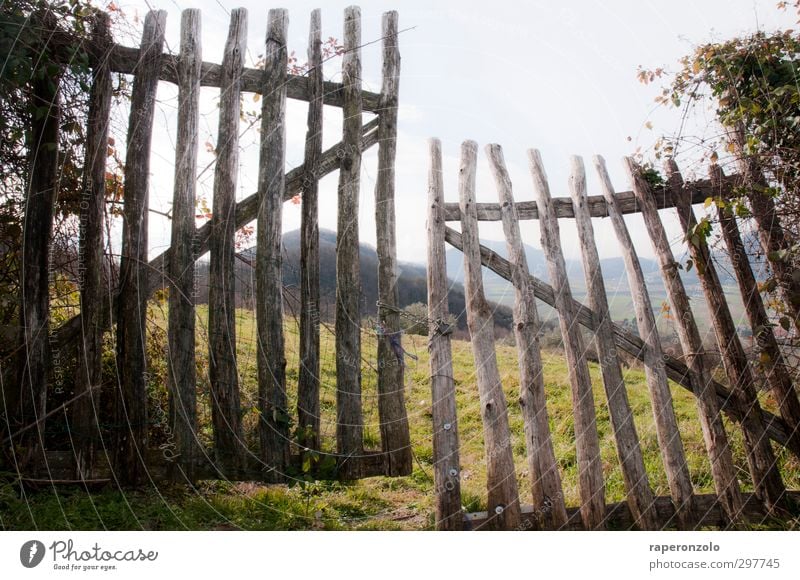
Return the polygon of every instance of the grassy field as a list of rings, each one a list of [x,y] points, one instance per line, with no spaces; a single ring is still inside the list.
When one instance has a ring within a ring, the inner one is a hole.
[[[249,483],[203,482],[196,488],[177,485],[145,488],[138,492],[109,490],[91,494],[79,489],[41,491],[20,497],[10,483],[0,484],[0,529],[268,529],[432,529],[433,523],[431,408],[426,337],[404,336],[404,347],[419,359],[407,359],[406,397],[415,462],[412,476],[397,478],[372,478],[353,483],[316,482],[303,486],[266,486]],[[463,505],[469,512],[485,509],[485,473],[482,432],[472,353],[468,342],[454,341],[453,350],[461,447]],[[578,505],[577,468],[570,389],[564,357],[560,352],[545,352],[544,365],[548,405],[556,454],[560,466],[567,505]],[[658,496],[668,494],[643,372],[635,368],[626,371],[626,380],[652,488]],[[714,490],[692,395],[673,385],[674,403],[695,489],[702,494]],[[508,404],[519,487],[524,504],[532,501],[525,457],[522,418],[517,400],[518,378],[516,350],[512,346],[497,344],[497,355]],[[237,327],[245,426],[252,434],[256,421],[256,372],[254,316],[249,312],[239,310]],[[608,502],[624,500],[624,490],[598,366],[591,364]],[[379,434],[376,395],[376,338],[365,320],[363,380],[366,448],[379,449]],[[322,328],[322,427],[327,451],[335,447],[335,377],[333,337],[328,329]],[[292,398],[297,379],[297,325],[293,322],[286,322],[288,374]],[[781,451],[779,458],[787,487],[800,490],[800,462]],[[730,427],[742,487],[751,490],[739,431]],[[206,312],[200,309],[198,323],[198,365],[204,366],[207,349],[204,337]],[[203,376],[199,386],[202,422],[209,424],[207,377]],[[156,383],[154,395],[164,395],[164,385]],[[774,411],[774,403],[765,395],[763,404]],[[163,361],[153,360],[154,377]],[[202,434],[210,441],[210,431],[207,426]],[[788,522],[783,526],[798,527],[800,522]],[[154,317],[163,323],[163,312]]]

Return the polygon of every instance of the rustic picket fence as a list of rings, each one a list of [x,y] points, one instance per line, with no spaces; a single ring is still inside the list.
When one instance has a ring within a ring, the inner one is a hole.
[[[234,9],[221,65],[202,61],[199,10],[186,10],[182,15],[180,53],[164,53],[165,12],[148,13],[139,49],[114,44],[106,15],[98,15],[91,51],[93,75],[87,133],[85,194],[82,199],[80,314],[56,329],[49,329],[49,296],[46,282],[57,153],[44,145],[37,154],[26,215],[43,217],[25,223],[24,328],[18,426],[12,442],[38,470],[26,481],[136,484],[159,478],[281,481],[320,448],[320,381],[318,180],[339,171],[336,276],[336,477],[401,476],[412,471],[411,443],[404,399],[404,367],[398,363],[377,365],[381,451],[365,450],[361,384],[361,333],[358,213],[362,151],[378,145],[376,204],[380,336],[378,361],[395,360],[389,338],[399,331],[394,195],[400,58],[396,12],[383,14],[382,91],[374,94],[361,88],[360,10],[352,6],[344,11],[342,83],[323,81],[319,10],[311,14],[307,75],[288,74],[287,11],[269,10],[264,70],[244,67],[247,12]],[[497,185],[499,203],[475,203],[477,144],[462,145],[458,203],[444,202],[441,144],[430,141],[428,294],[436,517],[437,529],[573,529],[729,526],[751,517],[781,514],[798,494],[786,491],[771,446],[774,441],[800,456],[800,403],[773,333],[733,215],[720,213],[722,229],[750,321],[771,361],[766,380],[780,407],[780,418],[759,407],[752,374],[706,246],[689,246],[708,302],[729,385],[717,383],[657,210],[676,206],[684,233],[695,227],[691,205],[710,197],[731,198],[739,176],[727,177],[713,167],[710,179],[685,184],[674,164],[667,165],[668,185],[652,187],[632,160],[625,160],[633,191],[615,192],[601,157],[595,158],[603,195],[588,196],[582,160],[572,158],[571,198],[552,198],[540,154],[529,152],[536,201],[516,203],[500,146],[490,145],[486,151]],[[447,308],[446,243],[464,252],[467,310],[486,445],[488,512],[465,515],[461,502],[458,428]],[[540,349],[537,299],[555,307],[559,317],[572,386],[581,506],[567,507],[550,433]],[[234,291],[235,231],[257,221],[256,296],[258,387],[258,451],[245,447],[235,346]],[[511,282],[515,290],[514,325],[520,367],[521,403],[533,506],[520,505],[507,410],[496,359],[491,311],[483,291],[482,265]],[[179,91],[171,247],[148,262],[148,178],[157,90],[160,82],[177,84]],[[114,73],[134,75],[125,164],[123,230],[119,283],[110,302],[103,278],[106,152]],[[168,349],[169,425],[176,447],[169,457],[148,445],[146,317],[148,299],[160,288],[169,288]],[[296,409],[288,409],[280,246],[282,203],[302,193],[299,375]],[[650,487],[620,365],[620,350],[643,362],[670,496],[655,497]],[[663,353],[636,249],[622,215],[640,211],[656,251],[685,360]],[[611,321],[591,220],[610,217],[621,247],[637,315],[638,336]],[[199,443],[195,340],[194,267],[198,256],[210,254],[209,339],[213,448],[206,449]],[[593,332],[628,501],[606,504],[593,394],[580,325]],[[194,227],[200,86],[220,89],[212,222]],[[715,495],[694,494],[667,380],[694,393],[714,481]],[[258,192],[236,202],[239,110],[242,92],[261,95],[262,111]],[[572,299],[560,244],[558,218],[576,219],[588,290],[586,306]],[[286,98],[309,103],[304,163],[285,174]],[[77,357],[76,392],[66,406],[48,409],[48,378],[53,355]],[[538,218],[552,286],[529,274],[518,221]],[[116,334],[118,379],[113,416],[104,416],[100,404],[103,339],[112,327]],[[742,430],[753,494],[741,493],[722,413]],[[44,450],[44,427],[54,413],[66,413],[73,447],[68,453]],[[508,260],[480,244],[478,221],[502,221],[508,248]],[[342,141],[323,152],[321,134],[324,105],[343,109]],[[46,116],[33,128],[43,144],[57,142],[58,119]],[[107,442],[100,435],[104,424],[122,425]],[[53,102],[44,85],[38,99]],[[289,424],[302,426],[295,442]],[[376,118],[364,124],[361,113],[372,112]],[[460,233],[446,225],[460,221]]]
[[[378,365],[378,392],[381,450],[364,450],[361,381],[361,333],[358,214],[362,152],[378,145],[375,197],[380,308],[378,321],[387,332],[378,345],[378,359],[394,360],[388,338],[399,329],[394,194],[400,60],[397,12],[383,14],[381,93],[362,90],[360,8],[351,6],[344,11],[342,82],[324,81],[320,10],[311,13],[306,75],[288,74],[288,12],[282,8],[268,11],[264,70],[245,67],[247,11],[233,9],[221,65],[203,61],[200,10],[190,9],[182,13],[179,55],[164,53],[165,11],[148,12],[139,49],[113,43],[106,14],[97,15],[91,49],[93,77],[90,99],[86,161],[85,219],[81,229],[81,314],[51,332],[48,327],[47,287],[33,285],[24,318],[32,326],[24,346],[23,419],[37,426],[24,432],[29,447],[41,447],[47,419],[48,349],[75,354],[79,362],[75,397],[67,408],[75,452],[49,452],[38,464],[45,477],[91,481],[112,477],[124,485],[162,477],[253,479],[272,482],[285,481],[290,467],[303,465],[303,454],[320,450],[320,311],[318,181],[329,173],[339,170],[336,308],[336,476],[351,479],[380,474],[394,476],[411,473],[412,457],[403,392],[404,368],[398,364]],[[244,443],[236,353],[234,286],[235,232],[255,220],[257,224],[256,285],[259,451],[248,450]],[[124,176],[124,212],[119,284],[110,305],[103,284],[104,207],[106,196],[106,154],[114,72],[133,76]],[[148,185],[157,89],[161,82],[178,84],[179,97],[170,249],[148,262]],[[176,446],[169,458],[148,446],[146,324],[147,302],[158,288],[169,288],[168,341],[169,426]],[[281,273],[282,204],[302,193],[301,302],[297,410],[288,409]],[[194,285],[195,261],[206,252],[211,256],[208,327],[213,449],[203,449],[198,439]],[[219,118],[211,222],[195,228],[200,86],[219,88]],[[236,202],[241,94],[254,93],[262,96],[258,192]],[[308,102],[304,163],[285,174],[286,98]],[[118,379],[113,418],[99,414],[103,337],[114,322],[116,334]],[[322,151],[323,105],[343,109],[342,141]],[[102,424],[122,425],[111,441],[100,441],[99,430]],[[45,152],[37,160],[41,172],[58,158]],[[300,427],[298,441],[292,441],[291,422]],[[369,123],[361,121],[364,111],[376,115]]]
[[[726,177],[714,166],[710,179],[685,184],[673,161],[666,165],[668,184],[654,188],[631,158],[624,160],[633,191],[615,192],[602,157],[594,157],[603,195],[588,196],[584,164],[580,157],[571,158],[570,198],[552,198],[542,159],[537,149],[527,152],[537,201],[516,203],[500,145],[487,145],[486,153],[496,184],[498,203],[475,203],[477,143],[466,140],[461,148],[457,204],[444,201],[441,144],[437,139],[430,140],[428,235],[428,278],[437,529],[573,529],[636,528],[645,530],[735,525],[745,519],[780,515],[799,495],[784,488],[771,441],[800,454],[800,405],[772,330],[733,214],[721,211],[724,236],[750,322],[771,358],[767,382],[780,407],[780,418],[762,409],[755,395],[754,380],[707,246],[689,244],[708,305],[729,387],[716,382],[671,248],[657,210],[676,206],[685,235],[697,224],[691,205],[709,198],[730,199],[739,176]],[[463,252],[467,314],[484,435],[487,476],[488,512],[463,514],[460,489],[459,438],[447,308],[445,242]],[[540,327],[536,298],[555,308],[558,315],[571,383],[581,505],[577,509],[566,506],[549,427],[544,377],[538,335]],[[506,402],[497,365],[491,309],[483,291],[482,266],[511,282],[515,290],[514,327],[519,359],[520,387],[519,402],[522,412],[533,506],[520,505]],[[643,362],[670,497],[655,497],[650,486],[620,363],[620,350]],[[655,250],[686,363],[663,353],[645,280],[631,236],[622,215],[640,211]],[[621,249],[636,311],[639,337],[611,320],[591,219],[610,217]],[[595,405],[581,325],[593,332],[627,499],[623,504],[606,504]],[[694,394],[714,482],[715,495],[695,495],[673,406],[668,378]],[[587,287],[586,306],[572,298],[560,239],[558,218],[575,218]],[[529,273],[520,232],[520,220],[538,219],[551,286]],[[723,420],[723,412],[741,428],[754,494],[742,493]],[[478,221],[502,221],[509,259],[479,244]],[[460,222],[460,233],[446,222]]]

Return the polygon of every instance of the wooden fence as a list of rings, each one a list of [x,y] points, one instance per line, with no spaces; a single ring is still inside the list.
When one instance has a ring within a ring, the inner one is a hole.
[[[221,65],[203,61],[199,10],[183,11],[179,55],[164,53],[165,12],[148,13],[139,49],[114,44],[106,15],[97,15],[91,51],[92,72],[80,238],[80,315],[51,330],[47,276],[58,153],[46,145],[58,142],[57,96],[47,82],[34,86],[34,97],[54,105],[33,127],[37,150],[24,230],[23,296],[19,391],[11,394],[15,414],[9,437],[19,470],[30,481],[106,482],[113,477],[120,485],[137,485],[151,478],[196,479],[204,477],[280,482],[323,449],[320,428],[320,355],[319,179],[339,171],[336,283],[336,476],[347,479],[411,474],[412,454],[404,396],[404,366],[378,364],[378,404],[381,450],[365,450],[360,367],[362,361],[358,217],[362,152],[378,145],[376,205],[379,311],[378,360],[394,360],[391,340],[400,332],[394,197],[400,63],[397,13],[384,13],[381,93],[362,90],[360,10],[350,6],[344,13],[342,82],[322,79],[321,11],[311,13],[307,74],[288,74],[288,12],[279,8],[268,12],[264,69],[244,67],[247,11],[233,10]],[[767,382],[781,409],[779,417],[759,407],[753,376],[706,246],[689,245],[711,315],[728,385],[717,382],[657,210],[676,206],[684,234],[697,224],[691,206],[709,197],[730,198],[738,179],[713,168],[709,179],[685,184],[674,164],[667,165],[667,185],[651,186],[633,160],[624,161],[633,190],[616,192],[600,156],[594,159],[603,194],[588,196],[583,160],[573,157],[569,198],[552,198],[540,153],[528,152],[536,200],[516,203],[500,146],[485,149],[497,187],[498,203],[476,203],[477,143],[462,144],[458,203],[444,202],[441,143],[430,141],[428,240],[428,294],[436,519],[437,529],[577,529],[729,526],[752,517],[780,514],[798,495],[785,489],[771,444],[779,444],[800,457],[800,406],[746,256],[735,216],[721,211],[722,230],[750,322],[770,359]],[[464,515],[461,501],[458,423],[447,307],[446,243],[463,251],[467,313],[486,447],[488,512]],[[563,336],[573,400],[580,506],[567,506],[550,429],[540,347],[537,299],[556,308]],[[235,232],[257,222],[256,283],[258,451],[244,445],[234,312]],[[514,329],[519,356],[521,406],[533,506],[521,506],[506,401],[496,358],[492,314],[483,289],[482,266],[511,282],[515,290]],[[148,260],[149,167],[158,87],[163,81],[179,86],[171,248]],[[107,148],[114,73],[134,75],[125,161],[123,229],[118,287],[109,293],[103,284]],[[169,426],[176,448],[168,457],[149,443],[146,311],[149,299],[157,289],[169,288],[168,341]],[[296,409],[289,409],[281,277],[281,204],[302,193],[299,361]],[[670,496],[657,498],[651,488],[620,364],[620,350],[642,361]],[[663,352],[639,258],[622,215],[640,212],[657,256],[684,357],[680,360]],[[638,336],[611,321],[591,219],[610,217],[622,252],[638,324]],[[627,502],[607,504],[592,385],[580,325],[594,333]],[[208,330],[213,447],[205,449],[199,440],[194,282],[195,260],[210,254]],[[212,220],[198,229],[195,225],[200,87],[220,89]],[[715,488],[713,495],[695,494],[673,405],[669,379],[694,394]],[[240,103],[243,92],[262,95],[258,191],[237,202]],[[586,306],[572,298],[560,242],[559,217],[576,219],[588,293]],[[286,99],[308,102],[304,163],[285,173]],[[75,393],[64,405],[48,408],[49,368],[55,353],[78,360]],[[538,218],[552,286],[529,273],[519,221]],[[114,332],[117,374],[111,414],[100,404],[104,338]],[[55,413],[65,414],[73,448],[68,452],[47,451],[43,433]],[[753,493],[742,493],[731,453],[729,429],[741,429]],[[479,221],[501,221],[507,242],[508,260],[480,244]],[[324,105],[343,109],[342,141],[322,150]],[[461,232],[446,225],[460,221]],[[364,124],[364,111],[376,116]]]
[[[602,157],[594,157],[603,195],[588,196],[584,164],[580,157],[571,158],[570,198],[552,198],[541,155],[533,149],[528,154],[536,201],[516,203],[500,145],[487,145],[486,153],[496,184],[498,203],[475,203],[477,144],[469,140],[461,145],[458,203],[446,203],[443,197],[442,154],[439,140],[430,140],[428,237],[429,267],[430,368],[433,401],[436,529],[585,529],[624,528],[653,529],[736,525],[746,519],[780,514],[799,497],[785,489],[772,447],[772,441],[800,456],[798,398],[785,367],[743,247],[735,217],[723,211],[724,240],[734,259],[736,276],[751,324],[772,357],[767,381],[783,415],[779,418],[759,407],[752,374],[707,246],[702,241],[689,245],[707,302],[729,386],[716,382],[681,277],[657,210],[676,206],[684,234],[690,236],[697,221],[690,206],[709,197],[730,200],[739,176],[726,177],[714,166],[709,180],[684,183],[673,161],[666,164],[667,184],[653,187],[632,159],[624,160],[633,191],[615,192]],[[458,434],[447,305],[445,242],[463,252],[468,320],[483,422],[487,473],[488,512],[473,514],[462,513]],[[539,336],[540,321],[535,298],[555,308],[560,323],[572,391],[580,505],[576,508],[566,506],[549,426]],[[519,359],[520,386],[519,403],[522,412],[533,506],[520,505],[505,399],[497,369],[492,318],[483,287],[482,266],[511,282],[515,292],[514,327]],[[620,364],[620,350],[643,362],[660,451],[670,493],[669,497],[653,496]],[[642,268],[622,214],[640,212],[658,260],[685,362],[663,352]],[[611,320],[591,218],[611,219],[623,257],[638,324],[638,337]],[[626,495],[623,504],[606,504],[595,404],[581,325],[593,332]],[[714,482],[715,495],[695,495],[672,400],[668,378],[694,394]],[[583,306],[572,297],[559,235],[559,218],[575,218],[587,287],[587,303]],[[551,286],[530,274],[520,232],[520,220],[538,219]],[[741,428],[753,494],[742,493],[722,413]],[[478,221],[501,221],[507,244],[508,260],[480,244]],[[460,221],[460,233],[448,226],[447,222]]]
[[[268,11],[264,69],[246,68],[247,10],[233,9],[221,65],[203,61],[199,10],[182,12],[179,55],[164,53],[166,12],[153,10],[146,17],[139,49],[113,43],[106,14],[97,15],[91,49],[92,81],[86,154],[86,221],[80,231],[82,278],[79,315],[54,330],[48,327],[48,285],[31,285],[28,295],[31,330],[23,342],[20,407],[15,441],[28,451],[29,462],[52,477],[84,481],[113,477],[122,485],[135,485],[154,477],[218,477],[284,482],[292,466],[302,466],[304,454],[322,450],[320,427],[320,309],[318,180],[339,170],[338,207],[336,334],[337,414],[337,476],[350,479],[380,474],[395,476],[411,473],[412,460],[404,396],[404,368],[399,365],[378,365],[378,386],[381,450],[364,449],[361,383],[361,332],[358,217],[362,152],[377,145],[376,219],[380,310],[377,319],[386,332],[379,340],[378,356],[391,357],[390,336],[399,331],[394,191],[400,61],[397,12],[384,13],[382,27],[383,82],[380,94],[362,90],[360,8],[351,6],[344,11],[342,83],[324,81],[320,10],[311,13],[307,74],[288,74],[288,12],[280,8]],[[244,443],[234,315],[235,231],[257,221],[256,286],[259,451],[249,450]],[[106,196],[106,155],[114,73],[133,75],[124,175],[124,206],[119,285],[110,304],[103,286],[104,207]],[[170,249],[148,261],[149,174],[157,89],[164,82],[176,84],[179,90],[171,239]],[[169,426],[176,448],[169,459],[149,447],[146,313],[149,299],[159,288],[169,288],[168,347]],[[288,407],[281,271],[282,204],[302,193],[301,312],[299,326],[299,377],[296,410]],[[204,449],[198,439],[198,406],[195,340],[194,268],[198,256],[210,253],[208,328],[213,449]],[[213,187],[213,216],[209,224],[195,228],[200,87],[219,88],[219,119]],[[257,192],[237,202],[240,102],[244,93],[261,95],[261,137]],[[78,357],[76,395],[64,409],[47,409],[47,368],[53,351]],[[309,103],[304,163],[285,174],[286,99]],[[112,416],[103,415],[100,402],[103,338],[114,327],[118,376]],[[76,451],[41,455],[48,416],[65,410]],[[343,109],[342,141],[326,150],[321,149],[324,105]],[[58,156],[45,154],[39,159],[41,182],[33,189],[48,190]],[[41,250],[38,261],[46,265],[49,235],[27,248]],[[52,209],[37,226],[39,232],[52,228]],[[32,196],[29,204],[52,205],[51,197]],[[47,118],[36,126],[52,132],[58,121]],[[103,440],[101,425],[123,425]],[[364,124],[362,112],[376,115]]]

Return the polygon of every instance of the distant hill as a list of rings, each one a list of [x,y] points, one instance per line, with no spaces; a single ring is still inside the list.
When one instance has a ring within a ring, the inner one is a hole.
[[[336,273],[336,232],[322,229],[320,233],[320,281],[321,313],[324,320],[333,320],[335,311]],[[283,263],[282,274],[285,291],[285,306],[288,315],[298,312],[300,273],[300,230],[294,230],[283,235]],[[361,304],[362,316],[374,316],[378,313],[376,303],[378,299],[377,284],[378,256],[375,248],[366,244],[360,244]],[[426,265],[400,262],[398,288],[401,308],[417,302],[427,303]],[[237,303],[238,307],[253,308],[255,247],[251,247],[240,252],[236,263]],[[465,298],[462,282],[457,282],[450,286],[448,295],[450,312],[457,317],[459,329],[466,329]],[[198,301],[205,304],[208,300],[208,262],[198,263]],[[511,328],[513,320],[511,309],[503,304],[493,308],[496,325],[506,330]]]

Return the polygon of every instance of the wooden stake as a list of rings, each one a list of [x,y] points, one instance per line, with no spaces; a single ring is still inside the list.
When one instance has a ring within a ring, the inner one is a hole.
[[[572,170],[569,181],[580,244],[588,293],[588,306],[594,313],[597,323],[595,342],[602,372],[604,386],[608,402],[609,414],[613,428],[630,510],[638,528],[645,530],[658,529],[657,516],[640,445],[614,340],[613,323],[609,310],[607,296],[587,203],[586,178],[583,160],[574,155],[571,159]],[[668,478],[672,480],[685,476],[686,485],[691,489],[685,458],[666,382],[667,377],[663,374],[666,405],[654,406],[654,413]],[[663,399],[653,398],[655,402],[664,403]],[[669,433],[670,437],[662,437],[662,432]]]
[[[142,481],[147,471],[143,459],[148,439],[147,409],[146,318],[148,296],[146,292],[148,247],[148,226],[150,154],[155,105],[166,18],[166,11],[152,11],[146,16],[141,44],[142,58],[133,83],[126,160],[125,164],[123,242],[121,254],[117,328],[117,359],[120,370],[118,381],[120,395],[116,401],[116,423],[120,425],[116,440],[115,470],[121,484],[135,486]]]
[[[449,311],[448,306],[444,226],[442,213],[444,192],[443,186],[441,144],[438,139],[429,139],[430,163],[428,181],[428,268],[427,273],[429,332],[429,355],[432,407],[434,468],[435,516],[437,530],[454,531],[463,529],[460,481],[459,442],[456,409],[455,382],[453,374],[450,334],[452,330],[447,323]]]
[[[519,357],[520,379],[520,389],[519,402],[523,415],[528,464],[531,475],[534,506],[537,511],[533,520],[547,529],[558,529],[567,524],[567,515],[561,481],[550,432],[540,348],[538,335],[541,325],[531,284],[526,257],[522,241],[510,178],[505,165],[502,149],[499,145],[487,145],[486,152],[496,184],[511,268],[511,278],[515,289],[514,328]]]
[[[305,170],[302,192],[301,219],[300,293],[301,297],[300,328],[300,361],[297,409],[300,433],[299,442],[302,447],[314,450],[320,450],[320,270],[318,217],[319,165],[322,152],[323,102],[323,79],[321,45],[321,11],[317,9],[311,12],[308,53],[309,68],[307,77],[309,100],[304,166]]]
[[[479,392],[484,435],[487,470],[488,507],[490,518],[486,525],[487,529],[508,530],[517,528],[520,524],[520,506],[506,402],[497,365],[494,341],[494,326],[491,309],[485,297],[481,269],[478,226],[474,203],[477,160],[477,144],[473,141],[465,141],[461,147],[461,158],[459,176],[459,188],[462,222],[465,292],[468,328],[476,367],[476,379]]]
[[[583,342],[572,305],[572,297],[561,247],[558,221],[553,207],[548,183],[539,151],[532,149],[528,151],[530,167],[533,178],[541,229],[541,242],[548,264],[548,272],[555,288],[559,289],[555,296],[555,302],[565,349],[572,392],[572,402],[575,419],[575,430],[581,502],[581,515],[586,529],[600,529],[604,528],[605,500],[602,466],[592,388]]]
[[[179,60],[179,103],[171,240],[172,255],[168,265],[169,270],[168,379],[170,394],[171,425],[175,436],[175,444],[184,472],[191,478],[199,449],[196,392],[195,321],[195,265],[196,257],[194,249],[197,158],[199,123],[200,79],[202,59],[201,36],[201,11],[196,9],[183,10],[181,26],[181,50]]]
[[[290,420],[286,390],[286,364],[283,325],[282,264],[282,209],[285,192],[285,136],[286,80],[288,56],[286,41],[288,29],[288,10],[272,8],[269,12],[266,42],[259,171],[259,191],[261,195],[257,224],[256,281],[257,290],[256,311],[258,332],[259,436],[262,458],[268,466],[268,480],[276,483],[284,481],[289,460],[289,426]]]
[[[336,316],[337,429],[337,450],[342,460],[341,477],[354,480],[360,477],[357,458],[363,454],[363,423],[361,393],[361,360],[360,275],[358,217],[361,157],[360,143],[362,106],[361,91],[361,17],[359,7],[352,6],[345,9],[343,73],[344,96],[343,111],[344,118],[338,191]]]
[[[378,402],[382,447],[385,454],[386,476],[410,475],[413,468],[410,435],[404,397],[404,360],[394,352],[390,341],[401,341],[402,337],[398,310],[400,305],[397,276],[395,201],[395,166],[397,139],[397,111],[399,99],[400,57],[398,46],[398,13],[393,11],[383,14],[383,75],[381,107],[377,112],[380,116],[377,182],[375,192],[375,217],[377,234],[378,278],[378,298],[382,305],[378,311],[378,319],[385,333],[378,341]]]
[[[71,410],[71,427],[76,448],[76,479],[89,479],[95,460],[95,450],[99,442],[98,418],[101,400],[95,389],[101,385],[104,322],[101,318],[103,310],[101,306],[110,290],[105,288],[104,231],[106,180],[105,176],[112,91],[111,73],[106,62],[102,62],[92,70],[93,79],[88,112],[84,176],[80,226],[80,291],[81,311],[84,315],[75,393],[78,397]],[[93,23],[93,38],[102,52],[107,53],[112,43],[109,16],[103,12],[98,12]]]
[[[659,444],[674,504],[679,507],[676,511],[682,528],[693,526],[692,513],[693,489],[674,410],[664,362],[664,355],[658,330],[652,308],[652,304],[635,246],[617,204],[617,200],[603,158],[596,155],[594,164],[599,176],[608,211],[622,252],[634,306],[639,334],[643,339],[645,347],[642,351],[647,384],[650,395]],[[714,421],[719,424],[715,426],[721,429],[722,425],[717,408],[716,417],[703,414],[701,409],[701,424],[705,425],[704,432],[712,436],[707,442],[712,450],[720,440],[727,446],[724,430],[720,432],[708,430],[708,426]],[[670,283],[665,282],[666,288],[671,289]],[[730,461],[730,451],[726,458]]]
[[[238,172],[238,145],[240,106],[240,76],[246,47],[247,25],[247,11],[241,7],[232,11],[223,60],[223,85],[220,93],[217,153],[213,193],[213,216],[211,222],[209,288],[209,361],[215,450],[218,462],[230,470],[237,470],[241,463],[244,449],[236,352],[235,311],[235,200]]]

